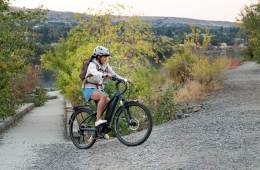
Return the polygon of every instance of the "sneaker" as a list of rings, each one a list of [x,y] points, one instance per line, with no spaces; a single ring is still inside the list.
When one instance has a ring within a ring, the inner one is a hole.
[[[106,134],[104,136],[105,139],[109,140],[109,136],[110,135]]]
[[[95,122],[95,126],[99,126],[101,124],[107,123],[107,120],[104,120],[100,119]]]

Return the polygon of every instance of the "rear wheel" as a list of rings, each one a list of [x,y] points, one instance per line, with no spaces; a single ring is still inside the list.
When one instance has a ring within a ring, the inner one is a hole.
[[[82,149],[87,149],[91,147],[95,142],[96,141],[95,137],[96,133],[95,125],[94,125],[96,117],[94,116],[96,115],[87,110],[80,110],[75,113],[72,116],[69,127],[69,131],[71,139],[73,143],[77,148]]]
[[[128,146],[135,146],[139,145],[143,143],[147,140],[151,133],[153,124],[152,119],[151,113],[147,107],[137,102],[133,102],[129,103],[120,109],[115,116],[115,131],[116,135],[119,140],[119,141]],[[128,118],[130,114],[130,118],[131,118],[129,122],[127,120],[127,116]]]

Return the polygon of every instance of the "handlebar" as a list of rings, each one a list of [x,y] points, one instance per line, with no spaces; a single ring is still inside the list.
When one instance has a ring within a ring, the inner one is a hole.
[[[120,79],[115,76],[112,76],[112,80],[115,81],[120,82],[125,80],[121,79]]]
[[[118,78],[114,76],[112,76],[112,81],[116,81],[116,89],[119,90],[119,84],[122,83],[124,84],[125,88],[121,93],[121,95],[125,93],[127,91],[128,87],[128,83],[131,83],[127,81],[126,81],[123,79]]]

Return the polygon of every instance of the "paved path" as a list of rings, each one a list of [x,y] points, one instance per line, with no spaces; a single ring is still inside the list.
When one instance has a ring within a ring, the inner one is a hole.
[[[0,169],[6,169],[4,170],[13,169],[27,169],[28,166],[31,166],[32,162],[31,161],[37,156],[34,150],[42,145],[48,145],[48,144],[64,142],[63,133],[63,117],[64,109],[63,104],[63,100],[60,95],[58,99],[50,100],[42,107],[37,107],[30,112],[22,118],[19,122],[4,133],[0,135]],[[57,92],[53,92],[49,95],[54,95],[58,94]]]

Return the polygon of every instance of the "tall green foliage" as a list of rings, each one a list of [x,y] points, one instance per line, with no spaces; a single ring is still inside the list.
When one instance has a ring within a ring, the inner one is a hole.
[[[0,93],[1,97],[0,102],[0,117],[5,117],[10,114],[14,113],[15,107],[17,103],[12,87],[12,81],[15,80],[15,77],[23,73],[24,69],[29,63],[30,57],[34,55],[35,46],[33,34],[30,31],[29,26],[39,21],[40,17],[42,13],[38,11],[10,11],[8,4],[8,0],[0,0],[0,50],[0,87]]]
[[[112,16],[108,13],[102,15],[92,15],[88,20],[80,19],[80,24],[72,29],[69,33],[67,39],[62,39],[58,45],[50,52],[42,56],[42,63],[45,68],[56,71],[58,75],[57,78],[57,85],[63,92],[73,103],[77,103],[82,102],[78,99],[81,93],[81,81],[78,77],[82,62],[85,58],[90,58],[93,52],[93,49],[98,45],[102,45],[108,47],[112,53],[110,63],[113,67],[115,71],[124,76],[130,78],[134,82],[136,82],[135,93],[131,97],[143,97],[149,95],[149,83],[145,84],[153,78],[149,76],[150,71],[149,67],[150,65],[150,61],[154,61],[159,62],[156,50],[154,50],[152,41],[156,38],[151,30],[151,26],[136,17],[124,18]],[[141,89],[146,92],[142,93],[136,89]]]
[[[168,90],[162,93],[158,92],[166,78],[158,72],[162,61],[166,59],[174,53],[174,42],[166,37],[159,37],[154,34],[151,28],[151,25],[144,22],[137,17],[118,17],[109,13],[101,14],[93,15],[86,20],[79,17],[80,24],[76,26],[70,31],[65,39],[61,39],[57,46],[42,56],[42,63],[44,67],[57,73],[57,84],[67,98],[71,100],[73,104],[81,104],[83,100],[81,89],[81,82],[79,74],[82,63],[85,58],[89,58],[93,54],[93,50],[96,46],[101,45],[108,47],[112,53],[110,59],[110,63],[115,71],[121,75],[130,79],[133,83],[130,88],[129,93],[125,95],[131,99],[140,99],[144,101],[154,113],[155,121],[159,123],[174,117],[173,108],[173,90]],[[110,95],[113,93],[114,83],[109,83],[106,87],[106,91]]]
[[[260,1],[258,1],[258,3],[250,5],[251,6],[246,6],[242,12],[241,11],[242,20],[243,24],[242,24],[245,29],[248,36],[248,51],[251,59],[257,60],[259,64],[260,62],[260,20]]]

